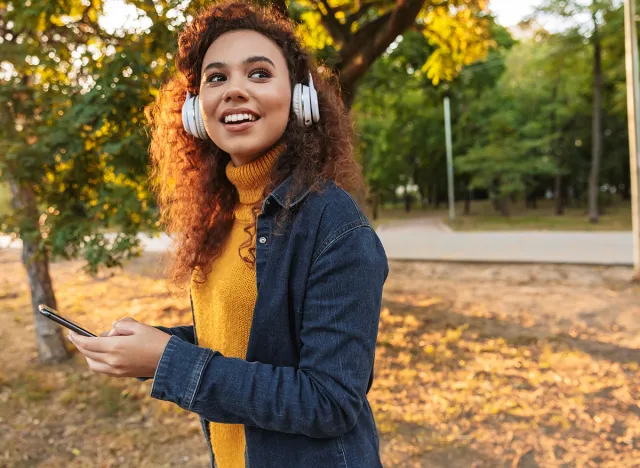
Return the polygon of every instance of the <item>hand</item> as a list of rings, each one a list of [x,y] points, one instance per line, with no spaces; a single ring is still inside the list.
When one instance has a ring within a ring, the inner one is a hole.
[[[85,357],[89,366],[92,371],[115,377],[154,377],[158,363],[171,336],[154,327],[138,322],[134,319],[128,317],[115,322],[112,331],[101,333],[99,337],[86,337],[69,330],[69,339]]]

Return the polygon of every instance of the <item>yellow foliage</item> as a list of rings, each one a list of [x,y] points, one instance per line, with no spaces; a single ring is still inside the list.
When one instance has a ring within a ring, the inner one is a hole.
[[[495,41],[488,36],[487,20],[476,16],[470,9],[457,9],[453,15],[451,9],[441,8],[426,12],[423,18],[424,26],[424,34],[428,41],[437,48],[421,69],[433,83],[437,84],[442,80],[450,81],[460,72],[462,68],[486,57],[491,47],[496,47]]]
[[[301,15],[302,22],[297,26],[297,33],[302,40],[305,47],[315,50],[321,49],[334,44],[333,40],[321,24],[321,14],[316,11],[308,11]]]
[[[490,37],[487,19],[479,17],[478,12],[488,11],[488,2],[484,0],[475,0],[470,2],[464,2],[463,6],[452,6],[447,3],[438,7],[428,2],[418,16],[418,23],[423,25],[424,35],[436,49],[423,66],[422,71],[436,84],[443,80],[452,81],[462,68],[486,57],[491,47],[495,47],[495,43]],[[317,50],[331,45],[339,49],[342,45],[331,36],[321,20],[329,13],[322,2],[300,1],[299,4],[306,9],[301,15],[302,22],[298,26],[297,31],[306,47]],[[360,2],[345,0],[329,0],[328,3],[333,11],[335,22],[345,26],[348,15],[356,12],[363,7]],[[378,16],[389,13],[390,9],[395,7],[395,2],[381,2],[376,12]],[[358,29],[358,22],[352,22],[349,33],[354,34]]]

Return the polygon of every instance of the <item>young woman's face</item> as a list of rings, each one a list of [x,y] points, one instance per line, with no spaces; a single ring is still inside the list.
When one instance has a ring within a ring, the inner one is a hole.
[[[266,36],[252,30],[237,30],[222,35],[211,44],[205,55],[201,72],[200,105],[207,134],[218,147],[229,154],[235,167],[246,164],[260,156],[281,138],[287,126],[291,104],[291,89],[289,73],[282,50]]]

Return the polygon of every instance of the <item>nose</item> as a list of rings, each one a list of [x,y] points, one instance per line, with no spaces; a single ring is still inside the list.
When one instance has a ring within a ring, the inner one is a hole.
[[[229,85],[225,91],[223,97],[224,102],[237,101],[235,100],[243,101],[247,101],[248,97],[247,93],[243,86],[242,86],[237,83],[229,82]]]

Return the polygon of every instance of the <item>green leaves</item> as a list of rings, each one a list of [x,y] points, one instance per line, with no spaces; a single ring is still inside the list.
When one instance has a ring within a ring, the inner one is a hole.
[[[0,18],[0,29],[10,32],[0,46],[14,76],[5,75],[0,81],[0,101],[5,102],[6,113],[0,129],[0,178],[30,187],[37,199],[35,213],[17,212],[5,217],[6,230],[19,233],[24,238],[42,239],[42,249],[50,253],[53,259],[83,256],[87,261],[87,270],[95,273],[100,266],[112,267],[128,256],[138,254],[140,250],[134,235],[139,231],[157,229],[157,215],[154,198],[147,190],[148,138],[144,130],[144,111],[171,66],[167,66],[176,39],[167,34],[169,19],[160,16],[158,27],[153,29],[160,37],[124,31],[111,35],[98,27],[97,18],[103,13],[101,1],[66,0],[62,2],[33,2],[26,6],[13,1]],[[108,243],[102,233],[105,229],[124,233]]]

